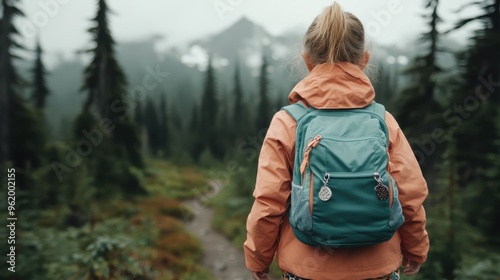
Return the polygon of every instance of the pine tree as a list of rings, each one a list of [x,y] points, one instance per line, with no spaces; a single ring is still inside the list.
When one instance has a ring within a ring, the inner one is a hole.
[[[210,57],[207,72],[206,73],[204,91],[202,98],[200,121],[201,126],[199,128],[199,139],[204,143],[203,147],[209,149],[213,156],[222,159],[224,155],[223,151],[220,146],[217,133],[217,118],[219,106],[217,95],[215,76],[214,69],[212,65],[212,60]]]
[[[195,104],[193,104],[192,109],[190,122],[189,127],[190,132],[192,135],[196,135],[198,130],[200,126],[200,121],[198,113],[199,109],[199,107]]]
[[[43,53],[39,40],[36,47],[36,58],[35,65],[33,69],[33,90],[31,98],[34,104],[35,108],[39,109],[41,110],[45,108],[46,103],[46,99],[49,94],[49,90],[48,90],[45,78],[46,71],[42,59]]]
[[[141,103],[138,103],[134,111],[134,120],[137,126],[139,127],[143,127],[144,125],[144,114],[142,110],[142,106]]]
[[[438,28],[441,19],[438,13],[439,0],[426,0],[426,8],[431,9],[431,14],[424,17],[429,20],[428,25],[430,29],[420,37],[420,42],[428,45],[426,52],[422,55],[416,57],[413,62],[413,66],[406,71],[406,74],[411,75],[415,82],[412,85],[402,92],[401,96],[397,103],[397,113],[398,121],[409,139],[421,138],[425,133],[431,133],[434,128],[438,127],[442,127],[440,112],[442,112],[441,106],[436,100],[436,77],[442,70],[437,61],[438,48],[440,34]]]
[[[15,6],[16,0],[2,0],[2,17],[0,21],[0,108],[0,168],[11,158],[10,152],[11,148],[12,118],[11,113],[13,100],[21,83],[21,79],[16,70],[13,63],[14,57],[13,50],[20,47],[16,39],[19,33],[13,23],[15,16],[23,16],[23,13]]]
[[[205,143],[202,138],[198,137],[200,134],[201,121],[199,116],[199,112],[200,108],[195,104],[193,105],[189,127],[189,131],[188,136],[190,147],[190,154],[192,158],[196,161],[200,158],[200,156],[203,151]]]
[[[244,134],[248,128],[247,117],[248,113],[245,108],[243,102],[243,91],[241,81],[239,65],[236,64],[234,76],[234,96],[235,94],[234,100],[232,121],[233,127],[232,129],[234,134],[233,140],[237,141],[244,137]]]
[[[140,139],[138,130],[131,120],[128,116],[131,110],[126,103],[122,102],[122,98],[126,93],[126,77],[115,56],[114,47],[115,43],[112,37],[109,27],[108,17],[109,9],[105,0],[98,0],[98,9],[97,14],[92,20],[96,24],[88,30],[91,34],[95,43],[95,47],[88,51],[94,56],[84,72],[84,84],[82,89],[87,91],[88,95],[82,113],[77,121],[76,131],[78,136],[83,129],[89,129],[95,121],[91,115],[91,109],[94,109],[100,119],[109,119],[115,126],[111,140],[116,147],[116,156],[120,157],[125,156],[124,160],[128,160],[132,166],[139,167],[143,167],[144,163],[140,151]]]
[[[184,124],[183,119],[178,107],[174,106],[170,106],[169,114],[169,118],[173,121],[170,122],[172,126],[172,130],[179,131],[183,131],[185,123]]]
[[[77,118],[74,126],[73,141],[80,141],[84,132],[99,131],[105,132],[100,142],[93,147],[92,153],[88,155],[85,164],[89,164],[92,171],[93,180],[103,186],[97,189],[97,195],[104,198],[115,194],[122,195],[132,195],[145,193],[139,177],[140,171],[144,166],[144,161],[141,152],[141,140],[139,130],[130,116],[132,109],[123,101],[126,93],[126,77],[115,56],[114,48],[115,44],[109,28],[108,16],[109,10],[105,0],[97,0],[97,14],[91,21],[95,24],[88,30],[92,37],[95,46],[88,51],[92,56],[91,61],[84,71],[84,81],[82,90],[88,94],[81,113]],[[109,131],[102,131],[100,126],[103,122],[113,129]]]
[[[456,24],[455,29],[460,29],[473,22],[482,23],[482,28],[474,32],[467,50],[458,55],[459,64],[463,70],[462,83],[450,101],[451,104],[459,104],[453,108],[454,112],[453,116],[455,120],[452,124],[455,129],[453,136],[457,143],[457,150],[461,151],[457,156],[458,166],[461,182],[469,183],[475,180],[480,181],[481,166],[487,166],[487,159],[483,155],[492,153],[495,149],[493,143],[495,122],[492,117],[495,113],[495,108],[500,105],[500,51],[500,0],[475,1],[461,8],[463,9],[473,6],[481,8],[482,14],[461,20]],[[468,105],[470,101],[474,102],[474,106]]]
[[[262,59],[262,63],[260,75],[259,80],[259,102],[257,110],[256,127],[257,131],[260,131],[262,129],[267,129],[269,126],[271,118],[271,110],[270,106],[271,106],[268,94],[269,87],[268,74],[267,69],[268,71],[268,63],[265,54]]]
[[[500,223],[494,222],[500,214],[498,184],[500,177],[498,157],[498,141],[500,134],[498,123],[498,111],[500,100],[498,92],[500,79],[500,8],[500,0],[476,1],[461,8],[472,6],[480,7],[484,12],[480,15],[465,19],[458,22],[454,29],[459,29],[472,22],[479,22],[483,24],[482,28],[476,31],[470,41],[470,45],[465,51],[458,54],[459,65],[462,71],[461,83],[450,100],[453,115],[449,118],[452,132],[452,140],[455,146],[455,161],[457,172],[456,181],[460,183],[457,193],[457,201],[461,202],[456,208],[463,214],[459,221],[456,217],[454,223],[455,227],[466,225],[475,230],[467,232],[467,238],[457,238],[464,230],[456,229],[453,237],[455,241],[452,248],[455,253],[452,258],[448,257],[448,263],[444,263],[444,275],[448,279],[455,279],[460,278],[460,271],[470,271],[483,264],[484,259],[494,255],[500,249],[500,241],[498,237],[500,230]],[[463,278],[476,279],[478,275]],[[460,247],[464,240],[467,244]],[[464,269],[468,264],[471,269]],[[481,277],[488,277],[481,272]],[[453,241],[449,237],[448,244]]]
[[[170,145],[169,140],[170,142],[169,127],[169,123],[168,125],[169,120],[167,110],[166,97],[164,93],[161,97],[160,104],[160,112],[159,143],[159,147],[165,157],[169,154],[170,150],[169,149]]]
[[[96,25],[88,30],[92,35],[95,43],[95,47],[89,51],[95,56],[85,70],[85,79],[84,90],[88,90],[88,97],[83,111],[88,111],[92,106],[96,106],[97,111],[102,118],[113,118],[115,113],[110,110],[113,102],[121,97],[125,91],[126,79],[122,70],[115,57],[114,47],[115,43],[113,39],[109,28],[108,17],[109,9],[105,0],[98,0],[98,11],[96,17],[92,18]]]
[[[2,0],[0,8],[2,14],[0,20],[0,168],[4,170],[15,167],[15,180],[16,186],[23,186],[16,189],[16,205],[24,205],[16,210],[16,217],[20,216],[25,223],[24,225],[29,225],[38,214],[40,196],[47,195],[46,188],[40,188],[35,180],[37,171],[45,164],[46,140],[41,120],[35,110],[29,106],[27,101],[22,97],[20,92],[26,81],[19,75],[14,62],[20,59],[16,52],[22,48],[18,41],[19,34],[15,24],[17,18],[24,15],[17,7],[18,0]],[[19,245],[22,250],[26,249],[25,243],[21,241]],[[2,181],[6,182],[6,171],[0,177]],[[0,189],[6,193],[7,183]]]
[[[218,119],[217,117],[216,131],[218,136],[216,146],[216,155],[222,159],[225,155],[228,149],[234,147],[232,141],[232,137],[234,133],[231,126],[234,122],[230,118],[229,101],[228,103],[229,98],[227,93],[223,92],[221,95],[221,101],[219,102]]]
[[[395,91],[394,87],[392,85],[392,77],[389,65],[381,63],[379,66],[378,77],[377,81],[373,84],[376,94],[376,101],[383,104],[387,107],[391,107]],[[397,103],[395,107],[397,108]]]
[[[23,13],[16,6],[17,0],[2,0],[2,17],[0,20],[0,134],[0,166],[4,166],[7,161],[11,161],[15,167],[22,168],[36,168],[41,164],[44,145],[44,135],[40,124],[34,111],[28,106],[19,91],[24,81],[17,71],[14,65],[14,61],[17,57],[15,51],[22,48],[17,40],[19,33],[14,24],[16,16],[23,16]],[[18,182],[21,180],[21,176],[17,176]]]
[[[472,199],[476,204],[476,211],[470,209],[469,219],[474,222],[472,224],[483,230],[484,236],[487,240],[484,245],[492,250],[500,250],[500,222],[498,218],[500,215],[500,191],[498,187],[500,180],[500,107],[497,107],[496,112],[495,127],[492,129],[495,131],[496,135],[493,141],[493,147],[492,152],[486,155],[487,164],[482,172],[482,181],[477,183],[477,187],[473,188],[477,191],[477,196]]]
[[[145,112],[144,119],[148,137],[148,142],[150,150],[153,155],[157,155],[160,149],[160,136],[161,138],[160,129],[160,122],[153,100],[149,99],[147,102]]]
[[[414,82],[407,88],[403,91],[397,100],[395,105],[398,121],[414,149],[421,149],[422,143],[432,142],[435,147],[433,153],[426,154],[421,163],[422,170],[428,179],[436,177],[437,170],[436,166],[439,162],[441,156],[445,149],[445,145],[436,145],[432,139],[432,134],[435,129],[442,129],[444,126],[442,115],[443,110],[441,105],[437,101],[437,77],[442,70],[437,61],[438,53],[441,51],[439,47],[440,32],[438,30],[441,19],[438,13],[439,0],[426,0],[425,7],[430,10],[430,14],[423,17],[428,20],[429,30],[420,37],[419,42],[426,44],[426,49],[424,53],[415,57],[413,64],[405,73],[411,77]]]

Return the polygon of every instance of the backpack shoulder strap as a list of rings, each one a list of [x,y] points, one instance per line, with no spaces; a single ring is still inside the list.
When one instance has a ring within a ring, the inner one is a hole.
[[[381,104],[376,102],[373,102],[373,110],[379,117],[385,121],[385,109],[384,105]]]
[[[281,109],[285,111],[298,123],[300,119],[312,110],[310,106],[309,109],[303,102],[299,101],[299,102],[284,107]]]
[[[389,133],[388,128],[385,121],[386,112],[385,108],[382,104],[376,103],[374,100],[371,104],[364,108],[364,110],[366,110],[375,114],[383,121],[382,124],[382,128],[386,136],[387,140],[387,145],[389,145]]]
[[[366,107],[364,108],[374,113],[380,117],[385,122],[386,111],[384,106],[382,104],[376,103],[375,101]]]

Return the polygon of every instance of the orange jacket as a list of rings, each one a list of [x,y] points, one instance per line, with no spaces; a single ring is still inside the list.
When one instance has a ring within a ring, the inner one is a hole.
[[[290,196],[296,132],[296,122],[284,111],[279,111],[273,118],[260,153],[256,183],[254,194],[255,200],[247,221],[247,239],[244,244],[247,267],[253,271],[263,271],[269,266],[276,254],[280,267],[298,276],[315,280],[328,279],[364,279],[386,275],[397,269],[402,264],[402,257],[421,263],[426,260],[429,247],[429,239],[425,227],[426,219],[423,203],[428,193],[427,185],[416,159],[408,142],[393,116],[387,112],[385,120],[389,130],[389,163],[388,170],[397,182],[400,200],[403,207],[405,222],[392,239],[387,242],[367,247],[355,248],[328,249],[308,246],[296,239],[289,223],[286,206]],[[365,107],[373,101],[375,93],[370,81],[358,66],[346,62],[333,65],[322,64],[315,67],[307,77],[297,84],[290,94],[289,99],[291,103],[302,101],[317,109],[354,108]]]

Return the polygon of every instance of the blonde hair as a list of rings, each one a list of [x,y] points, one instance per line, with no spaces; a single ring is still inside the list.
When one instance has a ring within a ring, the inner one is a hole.
[[[331,6],[327,7],[312,23],[309,27],[304,38],[304,51],[313,65],[325,63],[349,62],[360,66],[364,66],[365,44],[365,34],[363,25],[357,17],[350,13],[344,12],[338,3],[334,2]]]

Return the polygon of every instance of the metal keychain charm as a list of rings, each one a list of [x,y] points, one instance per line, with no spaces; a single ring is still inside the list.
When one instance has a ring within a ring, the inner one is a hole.
[[[386,185],[384,185],[383,181],[378,172],[375,172],[374,174],[374,178],[377,182],[377,184],[374,188],[374,190],[378,199],[381,200],[387,200],[389,197],[390,196],[389,189]]]
[[[319,199],[323,201],[328,201],[332,196],[333,195],[331,190],[327,185],[330,178],[330,174],[328,173],[326,173],[324,177],[323,182],[324,183],[320,190],[318,194]]]

